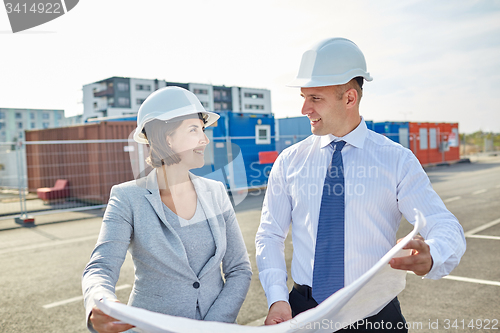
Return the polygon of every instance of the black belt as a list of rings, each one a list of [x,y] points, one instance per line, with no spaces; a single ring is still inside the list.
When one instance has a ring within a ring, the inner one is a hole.
[[[312,288],[306,285],[300,285],[294,282],[294,289],[296,289],[301,295],[307,299],[307,300],[312,299]]]

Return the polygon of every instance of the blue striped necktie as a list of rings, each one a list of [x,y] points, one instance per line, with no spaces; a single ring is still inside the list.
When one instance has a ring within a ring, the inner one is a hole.
[[[323,189],[317,233],[313,273],[312,294],[315,301],[319,304],[338,290],[344,287],[344,221],[345,217],[344,180],[343,163],[341,151],[346,143],[345,141],[332,142],[330,144],[334,150],[331,163],[326,175]]]

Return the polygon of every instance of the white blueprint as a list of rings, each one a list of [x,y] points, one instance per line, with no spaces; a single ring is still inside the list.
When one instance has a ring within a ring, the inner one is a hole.
[[[354,282],[335,293],[315,308],[300,314],[291,320],[277,325],[256,327],[216,322],[202,321],[166,315],[105,300],[97,303],[98,307],[110,316],[135,326],[136,331],[146,333],[218,333],[222,332],[249,333],[271,333],[316,332],[332,332],[359,320],[377,313],[405,288],[406,276],[406,271],[392,269],[388,264],[391,259],[402,255],[409,255],[409,250],[401,250],[419,231],[426,224],[425,217],[416,209],[416,220],[413,231],[395,246],[368,271]]]

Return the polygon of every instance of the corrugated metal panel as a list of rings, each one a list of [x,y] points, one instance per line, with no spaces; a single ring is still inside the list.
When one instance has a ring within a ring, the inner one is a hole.
[[[296,117],[286,118],[277,119],[279,130],[279,139],[276,143],[276,148],[278,152],[282,151],[286,148],[294,144],[303,140],[312,134],[310,122],[308,118],[304,116],[300,117]]]

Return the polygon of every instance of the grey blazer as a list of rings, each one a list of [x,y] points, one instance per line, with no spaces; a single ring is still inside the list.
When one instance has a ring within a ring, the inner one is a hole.
[[[216,245],[215,255],[211,257],[197,277],[190,267],[182,241],[166,219],[157,183],[156,170],[153,170],[147,177],[113,186],[103,220],[98,240],[83,274],[82,284],[88,329],[93,331],[92,326],[88,319],[96,297],[100,298],[104,296],[116,300],[115,287],[127,250],[132,254],[135,270],[135,280],[128,304],[137,307],[170,315],[195,318],[197,303],[204,320],[227,322],[234,323],[249,288],[252,273],[247,251],[232,207],[223,183],[190,175],[200,203],[207,217],[210,228]],[[221,262],[224,280],[221,274]]]

